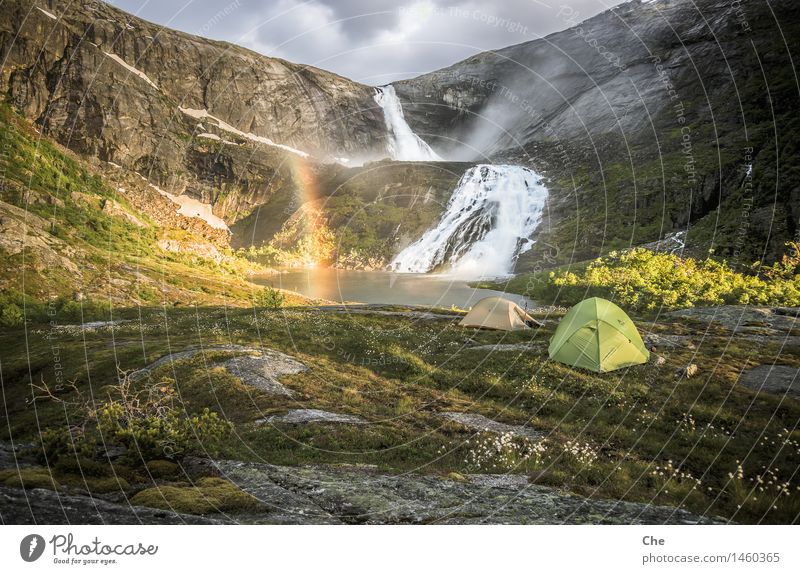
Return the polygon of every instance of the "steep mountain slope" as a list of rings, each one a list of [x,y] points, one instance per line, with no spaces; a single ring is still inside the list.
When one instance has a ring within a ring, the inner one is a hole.
[[[177,214],[177,205],[139,177],[101,163],[88,161],[40,134],[6,105],[0,104],[0,174],[0,317],[7,326],[23,319],[21,308],[36,314],[37,308],[54,309],[70,304],[74,312],[83,306],[89,318],[93,302],[154,305],[192,302],[245,305],[256,288],[241,278],[249,268],[245,261],[233,257],[227,246],[227,233],[210,227],[203,219]]]
[[[253,207],[267,203],[274,194],[292,195],[304,183],[298,174],[318,161],[382,155],[385,148],[383,115],[373,100],[373,89],[324,71],[258,55],[246,49],[177,32],[140,20],[99,1],[57,1],[32,3],[27,0],[3,1],[3,16],[0,20],[0,93],[48,136],[78,153],[112,163],[139,174],[169,193],[185,195],[212,205],[215,214],[232,223],[248,215]]]
[[[381,265],[393,254],[395,242],[403,242],[409,233],[420,234],[434,221],[460,173],[441,166],[382,163],[350,170],[342,165],[387,156],[387,128],[383,111],[374,100],[375,89],[325,71],[266,57],[227,43],[203,39],[145,22],[99,1],[3,2],[4,15],[0,24],[0,93],[45,135],[87,158],[98,158],[125,190],[126,199],[147,212],[156,195],[140,182],[139,175],[161,191],[208,204],[202,207],[229,224],[231,235],[220,239],[237,247],[261,247],[280,233],[279,247],[288,253],[345,265]],[[337,227],[337,244],[325,253],[307,253],[309,245],[295,247],[318,227],[329,228],[328,220]],[[425,208],[406,218],[403,203],[426,195]],[[209,227],[199,231],[211,240]],[[320,213],[310,221],[309,210]],[[391,191],[389,203],[380,202]],[[161,222],[170,228],[176,221]]]
[[[187,110],[204,110],[237,130],[321,156],[370,153],[383,135],[383,120],[372,99],[373,89],[328,72],[257,54],[240,47],[188,35],[144,21],[99,1],[56,1],[36,3],[19,0],[3,3],[4,16],[0,25],[3,71],[0,88],[14,104],[71,148],[122,164],[171,168],[179,163],[180,139],[198,123],[214,125],[215,120]]]
[[[633,0],[576,25],[579,16],[566,6],[561,11],[568,29],[542,39],[478,55],[442,70],[396,84],[396,91],[403,100],[409,124],[420,133],[439,134],[439,146],[450,146],[452,156],[471,158],[488,156],[497,161],[517,161],[544,171],[551,179],[551,205],[539,246],[530,252],[528,266],[588,258],[607,250],[651,241],[688,229],[687,244],[695,253],[714,252],[747,264],[754,260],[774,259],[798,230],[800,187],[795,149],[800,131],[796,111],[800,102],[795,65],[800,27],[795,5],[787,0],[732,3],[715,0],[661,0],[645,3]]]
[[[679,235],[693,254],[716,253],[743,265],[780,256],[785,242],[798,233],[800,186],[796,148],[800,131],[798,85],[793,61],[800,25],[790,1],[729,3],[718,0],[630,1],[578,25],[579,16],[566,6],[561,12],[568,29],[539,40],[477,55],[451,67],[394,85],[409,125],[445,157],[466,162],[378,162],[347,169],[345,159],[360,161],[386,156],[388,129],[373,89],[324,71],[265,57],[235,46],[164,29],[97,1],[4,2],[0,31],[0,93],[44,133],[83,156],[122,166],[118,179],[143,177],[162,191],[200,202],[230,227],[233,246],[278,249],[291,258],[360,267],[381,266],[435,223],[459,176],[477,161],[530,167],[546,176],[550,194],[534,246],[519,259],[518,271],[591,258],[608,251]],[[147,208],[152,190],[122,183],[130,203]]]

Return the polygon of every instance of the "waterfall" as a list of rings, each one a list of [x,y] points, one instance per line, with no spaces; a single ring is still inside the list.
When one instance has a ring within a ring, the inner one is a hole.
[[[382,108],[385,122],[388,133],[387,150],[391,158],[400,161],[442,161],[442,158],[435,153],[428,144],[415,134],[405,120],[401,104],[392,85],[376,87],[375,101]]]
[[[531,236],[539,224],[548,192],[539,175],[521,166],[483,164],[470,168],[460,179],[437,226],[429,230],[418,240],[399,253],[388,267],[393,271],[407,273],[423,273],[444,267],[449,268],[449,273],[465,279],[506,276],[512,273],[517,257],[532,247]]]

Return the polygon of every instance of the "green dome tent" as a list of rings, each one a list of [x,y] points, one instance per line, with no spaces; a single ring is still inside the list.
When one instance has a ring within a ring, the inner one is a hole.
[[[597,372],[606,372],[633,365],[645,363],[649,358],[649,352],[645,347],[640,335],[632,321],[623,310],[613,303],[604,299],[594,297],[583,301],[572,307],[563,318],[550,341],[549,355],[552,360]]]

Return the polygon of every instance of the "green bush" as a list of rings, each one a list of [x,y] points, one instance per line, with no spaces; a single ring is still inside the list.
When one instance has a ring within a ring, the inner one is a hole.
[[[286,298],[285,294],[281,291],[271,286],[265,286],[255,297],[255,305],[259,307],[271,309],[279,309],[284,305]]]
[[[77,391],[69,401],[55,397],[51,392],[44,395],[60,402],[71,411],[72,419],[81,422],[77,427],[46,429],[41,436],[41,444],[38,456],[42,462],[57,463],[64,472],[80,474],[82,466],[100,477],[102,469],[89,460],[94,454],[97,444],[126,447],[128,461],[138,465],[147,460],[181,457],[193,453],[204,452],[228,433],[232,425],[207,408],[199,413],[187,413],[178,399],[174,381],[167,379],[135,387],[129,376],[123,373],[119,384],[108,387],[109,394],[106,400],[98,401]]]
[[[84,460],[93,456],[95,449],[95,441],[90,437],[85,436],[81,429],[66,427],[54,427],[45,429],[41,432],[39,448],[37,454],[37,459],[42,463],[52,465],[66,460],[65,464],[77,463],[77,460]]]
[[[577,273],[569,271],[551,272],[547,293],[557,298],[561,304],[573,304],[589,296],[602,296],[613,298],[628,309],[651,310],[658,308],[672,309],[727,304],[746,304],[800,306],[800,277],[797,273],[796,251],[771,267],[762,269],[760,274],[747,274],[735,271],[724,261],[720,262],[709,258],[702,261],[670,254],[655,253],[646,249],[639,248],[622,253],[614,252],[589,264],[585,270]]]
[[[13,303],[10,303],[3,307],[0,317],[0,322],[7,327],[17,327],[23,324],[24,320],[24,316],[22,310],[19,306]]]
[[[137,458],[148,459],[159,457],[177,457],[196,452],[202,452],[204,443],[217,440],[226,434],[231,426],[220,419],[218,415],[206,408],[202,413],[185,416],[176,409],[171,408],[164,411],[141,414],[133,414],[126,411],[122,403],[113,401],[106,404],[100,409],[98,419],[98,429],[107,441],[124,446]]]

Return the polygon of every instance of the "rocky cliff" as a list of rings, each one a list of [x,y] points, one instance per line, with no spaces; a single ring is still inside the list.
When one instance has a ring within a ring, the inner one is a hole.
[[[602,251],[652,241],[676,232],[689,230],[688,245],[695,253],[713,252],[746,263],[777,257],[799,230],[800,180],[797,176],[796,149],[800,128],[795,111],[800,103],[793,59],[800,31],[795,4],[787,0],[728,2],[717,0],[637,0],[620,5],[583,22],[574,8],[561,7],[565,30],[541,39],[477,55],[441,70],[396,84],[396,91],[404,102],[408,122],[418,133],[439,134],[439,146],[455,141],[449,156],[474,159],[476,155],[531,165],[550,176],[552,189],[550,215],[541,247],[559,255],[549,256],[536,249],[529,254],[543,264],[593,257]]]
[[[574,8],[561,8],[565,30],[541,39],[477,55],[447,68],[395,85],[409,124],[449,159],[527,165],[547,175],[551,195],[537,245],[520,262],[523,269],[590,258],[608,250],[656,241],[685,231],[687,247],[694,254],[717,253],[743,264],[777,258],[800,227],[800,178],[796,162],[800,123],[795,112],[800,102],[792,55],[800,37],[800,25],[789,0],[728,2],[717,0],[633,0],[583,22]],[[268,242],[305,202],[348,195],[362,185],[342,185],[351,177],[363,182],[363,172],[336,165],[386,155],[386,127],[371,88],[321,70],[259,55],[246,49],[169,30],[131,16],[104,3],[14,0],[4,3],[0,29],[0,93],[46,134],[76,152],[134,171],[169,193],[188,195],[206,203],[232,228],[237,247]],[[402,169],[367,169],[375,189],[407,184],[423,188],[431,167],[410,163]],[[446,201],[450,176],[429,181],[437,196]],[[399,246],[409,233],[383,230],[379,235]],[[350,220],[339,204],[326,220]],[[364,188],[351,213],[372,192]],[[398,215],[378,222],[388,228]],[[356,247],[371,231],[352,240]]]
[[[232,222],[279,190],[296,186],[292,168],[299,163],[372,156],[385,145],[383,116],[372,99],[373,89],[325,71],[259,55],[243,48],[170,30],[134,17],[104,3],[92,1],[75,2],[14,0],[3,3],[3,16],[0,20],[0,93],[47,134],[73,150],[138,172],[171,193],[187,193],[215,205],[217,213]]]

